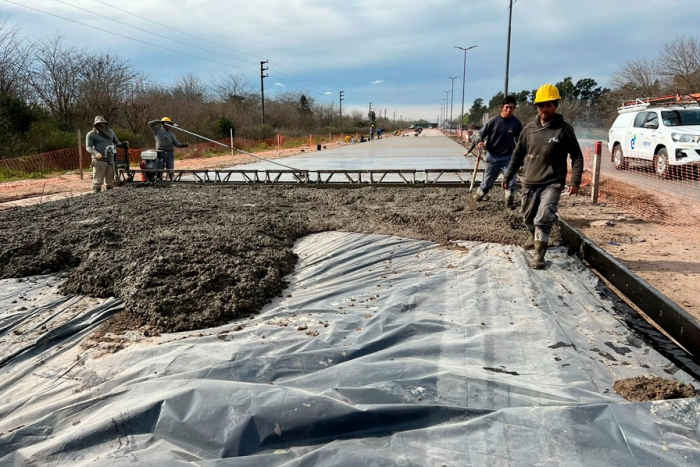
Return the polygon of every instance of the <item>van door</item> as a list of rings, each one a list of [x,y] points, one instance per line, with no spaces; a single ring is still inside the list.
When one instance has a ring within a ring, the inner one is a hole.
[[[638,132],[638,139],[637,143],[641,154],[641,158],[647,160],[653,160],[654,152],[659,126],[659,117],[657,111],[649,111],[645,122]]]
[[[650,112],[644,112],[639,112],[634,119],[631,126],[628,130],[626,140],[624,146],[626,150],[625,153],[625,157],[641,158],[645,158],[641,150],[641,142],[640,140],[641,132]]]

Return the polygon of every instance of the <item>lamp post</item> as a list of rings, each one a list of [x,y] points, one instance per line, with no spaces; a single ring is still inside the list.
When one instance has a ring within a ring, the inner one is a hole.
[[[511,33],[512,13],[512,9],[514,1],[510,0],[509,13],[508,33],[507,42],[507,51],[506,66],[505,83],[505,87],[504,98],[508,96],[509,78],[509,65],[510,53]]]
[[[464,110],[465,86],[466,64],[466,52],[471,49],[472,49],[478,46],[473,44],[473,46],[465,48],[458,46],[453,46],[456,48],[464,51],[464,64],[463,79],[462,102],[461,112],[460,127],[460,135],[461,137],[463,128]]]
[[[454,90],[454,79],[458,78],[456,77],[449,77],[448,75],[449,80],[450,78],[452,82],[451,100],[450,105],[450,127],[454,126],[453,125],[453,110]]]
[[[448,112],[449,106],[449,100],[450,92],[449,90],[447,91],[443,91],[446,93],[445,104],[445,127],[446,125]]]

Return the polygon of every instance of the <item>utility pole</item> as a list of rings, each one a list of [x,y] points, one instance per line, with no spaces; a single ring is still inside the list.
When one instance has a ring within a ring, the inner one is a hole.
[[[449,79],[451,79],[452,83],[451,97],[450,108],[450,125],[452,128],[453,124],[453,110],[454,90],[454,79],[458,78],[456,77],[450,77],[448,76]]]
[[[464,51],[464,63],[463,78],[462,101],[461,113],[460,124],[460,135],[462,134],[464,117],[464,111],[465,89],[466,65],[466,51],[474,48],[478,46],[476,45],[470,47],[466,48],[455,46],[454,47]]]
[[[370,124],[372,120],[371,114],[372,116],[372,102],[370,102],[369,104],[368,119],[370,120]]]
[[[269,62],[266,60],[260,62],[261,68],[261,91],[262,113],[262,124],[265,124],[265,112],[264,105],[265,101],[264,94],[264,78],[268,77],[268,75],[264,73],[264,72],[268,70],[269,68],[264,66]]]
[[[504,98],[508,96],[509,78],[509,66],[510,54],[511,34],[512,14],[513,0],[510,0],[509,13],[508,31],[507,46],[506,71],[505,78],[505,87]]]
[[[447,118],[449,106],[448,104],[449,102],[450,91],[449,90],[447,91],[443,91],[446,93],[445,104],[445,120],[444,118],[445,123],[447,122]]]
[[[340,128],[342,132],[342,105],[344,98],[344,91],[340,91],[339,93],[340,109]]]

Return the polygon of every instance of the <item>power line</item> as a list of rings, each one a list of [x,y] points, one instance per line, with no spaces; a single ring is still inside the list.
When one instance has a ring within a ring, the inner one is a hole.
[[[134,29],[168,40],[194,48],[218,55],[251,64],[256,64],[255,62],[239,59],[239,58],[224,54],[208,49],[197,46],[172,38],[132,25],[86,9],[66,2],[61,0],[53,0],[56,2],[85,12]]]
[[[208,40],[198,36],[187,33],[138,15],[98,0],[92,0],[103,5],[108,6],[122,12],[167,29],[178,32],[187,36],[227,49],[256,58],[261,58],[258,56],[251,54]],[[323,87],[318,89],[331,90],[328,86],[305,77],[273,61],[270,64],[287,71],[303,79]],[[279,71],[278,73],[288,77],[288,78],[293,79],[292,77]],[[250,63],[258,64],[254,62],[246,62]],[[298,80],[296,81],[303,82]]]
[[[229,67],[240,69],[244,71],[254,72],[255,71],[246,69],[229,64],[209,59],[185,52],[172,49],[137,39],[111,31],[105,30],[100,30],[103,32],[127,39],[133,41],[179,54],[195,58],[217,64]],[[61,19],[93,29],[93,27],[75,20],[34,8],[9,0],[2,0],[8,3],[18,6]]]

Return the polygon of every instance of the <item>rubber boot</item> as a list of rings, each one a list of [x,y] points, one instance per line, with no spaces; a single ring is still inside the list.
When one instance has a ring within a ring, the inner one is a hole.
[[[114,188],[111,186],[106,186],[106,190],[111,190]]]
[[[504,195],[505,193],[505,204],[507,209],[512,210],[514,207],[514,193],[508,189],[506,189]]]
[[[545,269],[545,256],[549,239],[549,235],[543,232],[536,228],[534,243],[535,249],[533,254],[533,258],[530,264],[532,269]]]
[[[480,187],[474,192],[473,197],[473,199],[476,201],[480,201],[484,198],[485,194]]]
[[[98,193],[101,192],[101,187],[99,186],[93,186],[93,191],[94,193]]]
[[[534,225],[526,225],[529,231],[529,237],[527,241],[523,244],[523,248],[527,250],[530,250],[534,248],[535,244],[534,245],[535,237],[535,229]]]

